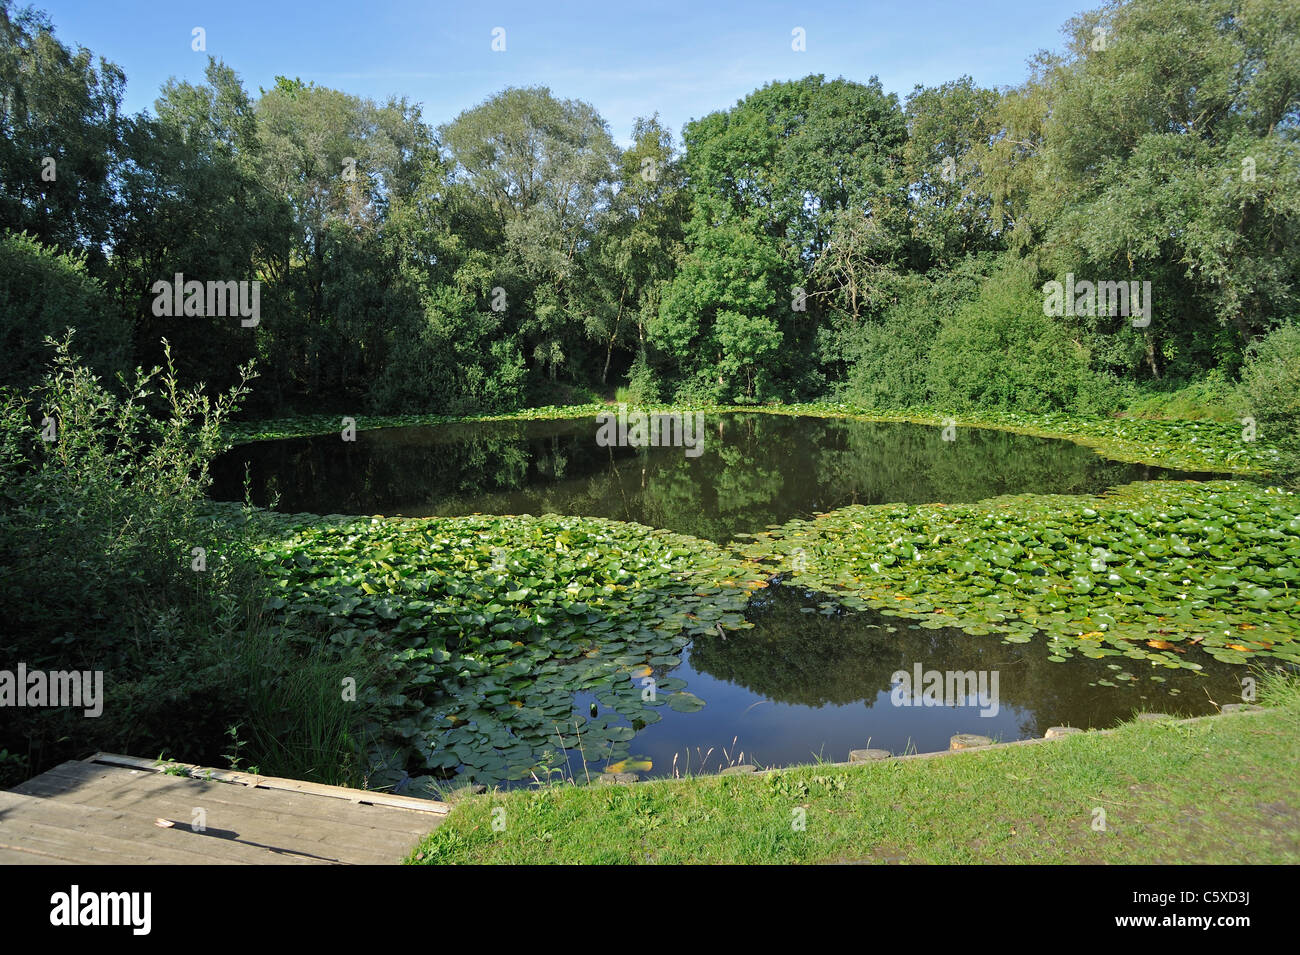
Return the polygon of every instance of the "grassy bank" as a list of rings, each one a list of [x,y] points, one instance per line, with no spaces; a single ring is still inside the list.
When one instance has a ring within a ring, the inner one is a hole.
[[[424,840],[407,861],[418,863],[800,863],[845,862],[973,863],[1300,863],[1300,748],[1300,680],[1271,682],[1264,692],[1267,713],[1229,716],[1192,723],[1129,723],[1110,734],[1082,733],[1062,740],[930,759],[898,760],[848,767],[808,767],[755,776],[726,776],[657,781],[631,786],[561,787],[486,795],[458,805],[443,825]],[[1105,811],[1105,831],[1094,829],[1099,809]],[[796,829],[796,810],[802,810],[807,827]]]

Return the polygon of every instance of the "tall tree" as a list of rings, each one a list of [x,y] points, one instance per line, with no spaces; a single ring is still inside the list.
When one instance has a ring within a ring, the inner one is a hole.
[[[552,380],[589,338],[577,301],[581,288],[579,261],[594,237],[600,216],[610,202],[617,150],[603,120],[591,105],[575,100],[558,100],[544,87],[506,89],[442,127],[442,140],[453,162],[453,180],[463,185],[492,212],[501,239],[493,251],[494,267],[507,307],[536,368],[547,372]]]
[[[85,252],[91,272],[98,273],[113,235],[116,204],[114,176],[121,157],[119,109],[126,79],[120,68],[82,47],[71,49],[54,37],[49,17],[30,8],[15,8],[9,0],[0,0],[0,228],[24,231],[64,252]]]
[[[599,226],[597,238],[585,268],[593,292],[586,297],[588,329],[605,346],[600,382],[606,384],[616,348],[646,362],[646,325],[656,313],[664,286],[670,281],[683,250],[684,225],[689,205],[682,166],[675,153],[671,132],[662,126],[657,117],[636,119],[632,145],[620,154],[617,192]]]

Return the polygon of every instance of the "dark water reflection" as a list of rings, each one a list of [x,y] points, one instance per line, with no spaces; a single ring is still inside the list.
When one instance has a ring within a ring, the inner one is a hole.
[[[845,761],[851,748],[880,748],[896,753],[946,751],[952,734],[973,733],[1004,741],[1040,737],[1054,724],[1106,729],[1145,710],[1192,717],[1217,712],[1216,704],[1241,701],[1240,669],[1218,663],[1192,648],[1191,659],[1206,668],[1200,672],[1152,667],[1148,661],[1114,657],[1050,662],[1040,643],[1004,644],[995,636],[973,636],[954,629],[927,630],[905,619],[870,613],[807,613],[826,597],[776,585],[754,600],[747,615],[756,627],[723,639],[698,638],[675,669],[655,673],[687,680],[687,689],[707,702],[703,709],[689,714],[658,707],[663,719],[639,731],[631,743],[631,753],[652,759],[651,775],[711,771],[742,761],[767,766],[806,764],[814,760]],[[895,671],[913,672],[918,663],[926,670],[998,673],[997,712],[971,699],[968,705],[898,706],[891,697]],[[575,753],[569,767],[581,779],[581,760]]]
[[[633,521],[718,541],[849,504],[963,502],[1009,493],[1092,493],[1135,480],[1204,476],[1111,461],[1070,442],[978,429],[958,429],[956,441],[944,442],[939,427],[760,414],[730,414],[707,419],[702,454],[689,458],[682,448],[599,447],[595,418],[565,421],[468,423],[362,431],[349,443],[336,434],[256,443],[237,447],[215,462],[213,496],[220,500],[241,499],[247,467],[254,503],[266,505],[274,492],[282,511],[413,516],[456,516],[475,512],[509,514],[553,512]]]

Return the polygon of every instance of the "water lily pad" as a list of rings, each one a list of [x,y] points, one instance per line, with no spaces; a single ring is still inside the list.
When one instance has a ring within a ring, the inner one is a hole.
[[[688,713],[697,711],[705,705],[704,701],[698,697],[686,691],[681,691],[667,696],[667,701],[670,708],[677,712]]]

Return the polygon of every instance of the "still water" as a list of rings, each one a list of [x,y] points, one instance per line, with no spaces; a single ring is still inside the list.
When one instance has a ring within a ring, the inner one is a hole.
[[[564,421],[465,423],[361,431],[348,443],[339,434],[253,443],[237,447],[215,462],[213,496],[219,500],[241,499],[247,472],[253,503],[288,512],[438,516],[559,513],[632,521],[721,542],[775,524],[852,504],[967,502],[1012,493],[1092,493],[1136,480],[1174,479],[1203,476],[1112,461],[1074,443],[989,430],[958,429],[954,441],[944,441],[940,427],[762,414],[732,414],[707,419],[699,455],[691,456],[684,447],[600,447],[594,418]]]
[[[939,427],[760,414],[731,414],[707,418],[698,455],[683,447],[608,447],[598,444],[596,420],[470,423],[363,431],[347,443],[338,434],[249,444],[231,450],[214,467],[214,497],[242,499],[246,480],[253,502],[289,512],[423,516],[562,513],[638,522],[724,543],[739,535],[850,504],[965,502],[1011,493],[1093,493],[1136,480],[1211,477],[1111,461],[1071,442],[965,428],[946,442]],[[1201,674],[1117,658],[1051,663],[1038,641],[1015,645],[954,630],[928,630],[899,617],[834,611],[825,596],[778,584],[755,595],[746,614],[756,627],[725,639],[700,639],[683,651],[679,665],[654,669],[655,679],[680,681],[706,705],[692,713],[656,706],[657,720],[628,723],[593,695],[574,693],[574,716],[598,709],[606,720],[635,730],[626,751],[647,775],[711,771],[742,762],[770,766],[846,760],[850,749],[875,747],[896,753],[944,750],[955,733],[976,733],[1005,741],[1040,736],[1050,726],[1108,727],[1144,709],[1193,716],[1240,697],[1237,670],[1204,657]],[[926,670],[997,674],[996,708],[974,700],[946,700],[943,705],[899,705],[893,676],[919,665]],[[565,740],[565,772],[577,779],[604,770]],[[476,782],[510,783],[477,771]]]
[[[1105,729],[1147,710],[1189,717],[1217,712],[1216,704],[1240,701],[1239,672],[1196,651],[1193,661],[1206,667],[1201,673],[1152,667],[1143,660],[1077,658],[1054,664],[1036,643],[1005,644],[993,636],[973,636],[954,629],[926,629],[903,618],[864,613],[831,612],[817,606],[826,596],[779,584],[754,597],[747,616],[756,626],[724,640],[698,640],[683,653],[683,663],[662,675],[685,680],[687,689],[707,702],[697,713],[680,713],[659,706],[662,719],[639,730],[631,742],[630,753],[654,763],[649,775],[713,771],[742,763],[766,767],[846,760],[851,749],[877,748],[896,753],[945,751],[953,734],[972,733],[1006,741],[1043,736],[1051,725]],[[918,663],[925,670],[973,672],[996,676],[995,706],[986,699],[947,700],[936,706],[896,691],[895,673],[913,674]],[[569,772],[577,778],[602,767],[584,767],[581,753],[570,752]],[[596,698],[579,695],[581,712]]]

